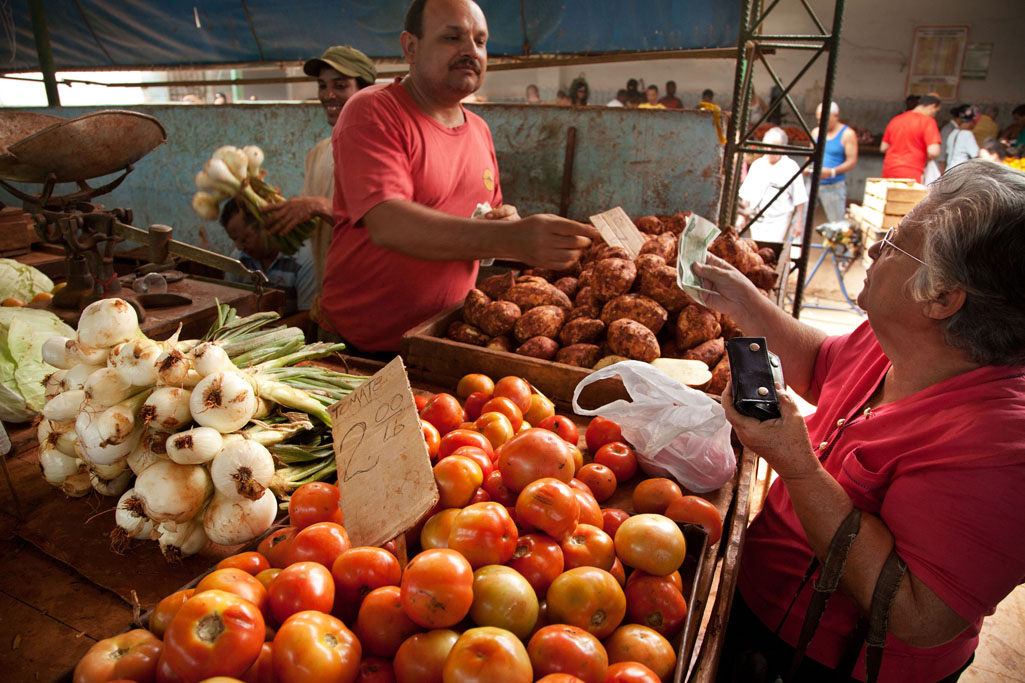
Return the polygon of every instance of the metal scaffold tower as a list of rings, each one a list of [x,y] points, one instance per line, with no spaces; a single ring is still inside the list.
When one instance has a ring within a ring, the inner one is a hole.
[[[760,154],[774,153],[805,157],[798,173],[771,198],[769,205],[784,194],[792,182],[803,182],[804,169],[812,168],[810,189],[800,253],[795,266],[798,274],[793,303],[793,317],[799,317],[803,296],[826,135],[820,135],[813,148],[790,144],[768,144],[755,139],[755,131],[777,111],[783,111],[784,104],[792,111],[800,128],[812,139],[810,127],[792,97],[795,87],[824,54],[827,60],[822,97],[822,113],[817,124],[822,132],[828,128],[829,104],[832,100],[839,42],[846,0],[835,0],[832,26],[828,31],[807,0],[799,0],[816,28],[816,32],[807,35],[795,34],[765,34],[763,28],[765,21],[780,4],[780,0],[742,0],[742,10],[737,49],[732,116],[729,121],[724,159],[724,178],[719,227],[722,231],[736,223],[740,171],[744,152]],[[761,116],[754,122],[748,121],[753,89],[753,72],[758,64],[762,64],[775,85],[777,93]],[[803,67],[785,84],[770,62],[770,57],[785,51],[803,51],[811,53]],[[764,207],[751,220],[756,221],[764,212]]]

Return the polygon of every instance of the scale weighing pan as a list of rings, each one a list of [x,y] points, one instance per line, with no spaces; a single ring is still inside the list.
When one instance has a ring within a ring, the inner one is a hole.
[[[80,182],[121,171],[141,158],[166,141],[166,130],[155,117],[131,111],[109,110],[85,114],[69,120],[46,114],[22,112],[0,115],[0,179],[33,183],[45,183],[50,172],[54,173],[56,182]]]

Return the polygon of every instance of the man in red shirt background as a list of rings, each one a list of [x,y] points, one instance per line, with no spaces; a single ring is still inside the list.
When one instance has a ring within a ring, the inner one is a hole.
[[[893,118],[886,127],[879,150],[885,154],[882,174],[882,178],[908,178],[921,182],[927,162],[939,157],[941,146],[941,137],[935,118],[941,107],[940,99],[932,94],[922,96],[914,108]]]

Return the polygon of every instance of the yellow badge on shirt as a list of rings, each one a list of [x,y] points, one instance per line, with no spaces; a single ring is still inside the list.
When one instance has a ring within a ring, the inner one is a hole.
[[[494,179],[494,175],[491,169],[489,168],[484,170],[483,175],[483,182],[484,186],[489,192],[494,190],[495,184]]]

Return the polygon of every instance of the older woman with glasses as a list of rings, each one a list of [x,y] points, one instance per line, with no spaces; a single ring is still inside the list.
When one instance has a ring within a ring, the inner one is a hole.
[[[817,681],[829,680],[955,681],[972,660],[983,618],[1025,578],[1025,296],[1025,174],[992,162],[972,160],[958,166],[931,185],[927,198],[868,252],[874,258],[858,300],[869,319],[848,336],[830,337],[785,315],[728,264],[714,257],[693,268],[712,292],[709,304],[734,318],[747,334],[766,336],[769,348],[780,356],[789,388],[816,406],[816,412],[803,419],[793,398],[780,391],[781,418],[760,422],[733,411],[730,387],[722,402],[741,442],[765,459],[778,474],[762,511],[748,529],[724,653],[720,661],[720,680]]]

